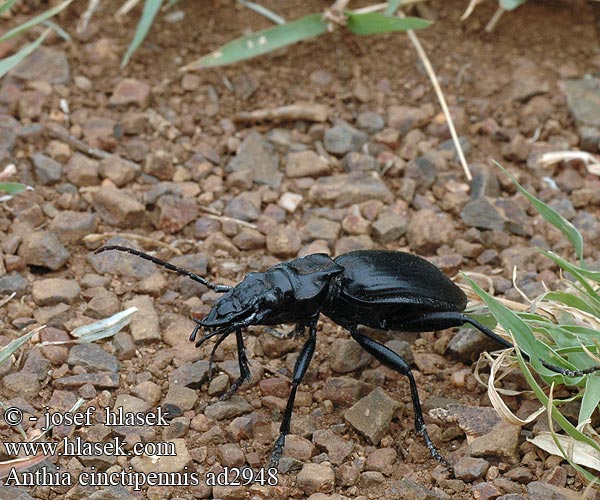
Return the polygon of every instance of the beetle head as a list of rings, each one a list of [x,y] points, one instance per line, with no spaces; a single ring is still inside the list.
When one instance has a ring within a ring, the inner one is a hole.
[[[199,324],[209,329],[232,329],[257,324],[269,324],[268,318],[279,310],[285,299],[285,293],[280,286],[276,286],[266,273],[250,273],[243,281],[223,295],[213,307],[209,313]]]

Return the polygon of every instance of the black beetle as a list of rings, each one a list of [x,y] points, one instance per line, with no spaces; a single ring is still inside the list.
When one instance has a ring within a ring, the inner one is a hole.
[[[408,377],[414,410],[416,432],[422,435],[433,457],[448,466],[434,445],[426,430],[416,384],[409,365],[394,351],[359,332],[358,326],[362,325],[378,329],[420,332],[440,330],[470,324],[498,342],[503,348],[511,348],[512,344],[464,313],[467,299],[463,291],[433,264],[422,258],[405,252],[378,250],[360,250],[343,254],[333,259],[321,252],[272,266],[267,271],[250,273],[235,287],[213,284],[196,274],[131,248],[114,245],[99,248],[95,253],[111,250],[118,250],[136,255],[203,284],[215,291],[223,294],[204,319],[198,321],[190,337],[198,347],[211,337],[219,336],[211,354],[211,361],[217,347],[229,335],[235,331],[240,375],[222,399],[232,395],[250,375],[241,329],[251,325],[275,325],[285,323],[295,323],[294,335],[302,335],[308,328],[309,335],[300,352],[295,365],[290,394],[282,419],[279,436],[274,446],[270,466],[277,467],[289,429],[296,392],[306,372],[315,349],[318,317],[321,313],[349,331],[352,337],[368,352],[383,364]],[[600,368],[595,367],[577,372],[563,369],[542,361],[549,369],[566,375],[579,376]],[[205,335],[196,341],[198,330],[205,328]]]

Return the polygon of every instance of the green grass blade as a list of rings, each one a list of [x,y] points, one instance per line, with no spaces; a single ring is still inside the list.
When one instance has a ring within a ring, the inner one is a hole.
[[[539,250],[545,255],[559,265],[563,270],[568,272],[573,275],[573,276],[585,291],[587,295],[592,301],[593,306],[600,308],[600,296],[593,286],[585,277],[581,272],[581,269],[577,266],[567,261],[561,257],[551,252],[543,250]],[[600,309],[596,309],[595,315],[600,316]]]
[[[7,0],[1,5],[0,6],[0,14],[1,14],[12,7],[16,1],[17,0]]]
[[[79,342],[86,343],[113,336],[131,322],[132,316],[139,310],[135,307],[132,307],[119,312],[107,318],[97,321],[93,323],[75,328],[71,333],[71,335],[78,338]]]
[[[596,271],[587,270],[580,267],[578,267],[580,273],[586,277],[597,283],[600,283],[600,272]]]
[[[545,294],[545,300],[550,300],[561,303],[567,306],[572,307],[585,312],[592,314],[596,314],[597,311],[583,298],[567,292],[561,291],[552,291]]]
[[[366,36],[384,33],[421,29],[430,26],[431,22],[422,18],[410,17],[403,18],[387,16],[383,14],[375,12],[367,13],[355,13],[350,10],[347,14],[347,28],[354,34],[361,36]]]
[[[17,194],[26,190],[27,190],[28,186],[20,183],[0,183],[0,192],[5,193],[12,195]],[[1,65],[6,59],[0,62],[0,67]]]
[[[169,0],[169,1],[165,7],[165,10],[167,10],[169,9],[178,3],[179,3],[180,0]]]
[[[74,0],[66,0],[60,4],[31,19],[9,31],[0,37],[0,42],[4,41],[35,26],[52,17],[60,12],[70,4]]]
[[[0,349],[0,366],[5,361],[25,343],[36,333],[45,328],[45,324],[44,326],[36,328],[33,330],[10,342],[5,346]]]
[[[580,233],[574,225],[563,217],[555,210],[547,205],[527,191],[524,187],[520,185],[513,175],[501,166],[498,162],[493,162],[506,174],[507,174],[522,194],[524,194],[544,219],[558,229],[572,244],[576,252],[577,257],[581,260],[583,257],[583,239]]]
[[[578,441],[584,442],[591,446],[600,452],[600,445],[591,438],[581,432],[565,418],[553,404],[551,408],[552,417],[569,436]],[[519,352],[517,358],[525,378],[536,396],[543,406],[548,407],[548,397],[542,388],[540,387],[520,353]]]
[[[478,295],[486,304],[492,314],[503,327],[506,331],[511,333],[520,349],[526,352],[531,357],[530,362],[538,373],[546,375],[557,375],[542,366],[540,362],[540,358],[545,359],[549,348],[535,338],[531,329],[519,316],[488,294],[473,281],[469,277],[464,276]]]
[[[272,27],[229,42],[213,52],[185,66],[182,70],[193,70],[224,65],[252,58],[307,39],[327,33],[327,24],[321,13],[309,15],[281,26]]]
[[[163,0],[145,0],[144,7],[133,38],[125,54],[121,63],[122,68],[126,66],[134,52],[137,50],[147,35],[153,23],[155,17],[162,5]]]
[[[33,42],[23,47],[13,55],[0,60],[0,78],[1,78],[24,59],[37,49],[42,43],[51,31],[49,28]],[[13,183],[9,183],[1,185],[7,186]]]
[[[508,11],[516,9],[518,7],[526,2],[526,0],[499,0],[499,4],[501,8]]]
[[[272,21],[274,23],[279,25],[283,25],[287,22],[285,19],[272,11],[261,5],[247,0],[236,0],[241,4],[248,8]]]
[[[53,30],[64,40],[68,42],[72,40],[71,36],[60,26],[52,21],[48,20],[42,22],[42,25],[52,29]]]
[[[388,0],[386,8],[384,12],[384,15],[390,17],[388,16],[393,16],[401,4],[403,0]]]

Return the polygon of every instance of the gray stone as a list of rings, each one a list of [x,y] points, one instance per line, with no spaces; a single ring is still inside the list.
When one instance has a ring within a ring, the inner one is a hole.
[[[342,159],[341,163],[345,171],[350,172],[358,172],[379,171],[379,166],[377,160],[372,156],[359,152],[349,152]]]
[[[459,330],[452,338],[449,343],[447,349],[447,353],[454,358],[464,363],[472,363],[477,360],[482,352],[487,351],[492,351],[497,350],[498,346],[497,342],[477,330],[468,328],[464,328]]]
[[[131,335],[122,331],[118,332],[113,336],[112,341],[118,359],[122,360],[131,359],[135,357],[136,353],[136,349],[135,344]]]
[[[384,435],[388,433],[391,420],[394,414],[401,405],[389,396],[384,390],[378,387],[367,396],[363,398],[345,412],[344,416],[347,422],[359,432],[365,436],[372,444],[378,444]]]
[[[31,400],[39,395],[41,387],[37,374],[31,372],[19,371],[4,376],[2,382],[6,396],[11,397],[21,397],[27,400]]]
[[[446,162],[441,154],[433,151],[432,151],[424,155],[419,156],[410,161],[406,166],[404,177],[414,179],[419,187],[420,193],[427,189],[433,185],[436,179],[438,172],[443,170]]]
[[[580,126],[578,131],[580,138],[580,148],[585,151],[596,153],[600,150],[600,127],[592,127]]]
[[[378,200],[388,203],[392,203],[394,197],[390,190],[377,173],[373,172],[358,172],[349,174],[341,174],[334,176],[321,177],[315,181],[308,194],[310,201],[319,205],[326,205],[333,202],[336,207],[343,207],[371,200]]]
[[[69,181],[79,187],[85,187],[97,185],[101,182],[98,175],[98,161],[88,157],[76,151],[71,157],[65,167],[65,172]]]
[[[91,384],[95,387],[105,389],[114,389],[119,387],[119,376],[117,373],[109,372],[101,372],[97,373],[87,373],[59,378],[54,381],[54,387],[58,389],[76,389],[87,384]]]
[[[95,319],[101,319],[109,317],[117,313],[120,309],[120,301],[115,293],[107,289],[98,287],[99,288],[89,289],[85,296],[91,296],[91,298],[87,304],[84,314]]]
[[[577,500],[581,498],[581,493],[567,488],[557,486],[541,481],[532,481],[527,486],[527,492],[529,495],[530,500]]]
[[[330,166],[322,157],[315,152],[310,150],[295,152],[291,152],[288,154],[286,166],[286,176],[290,178],[307,177],[318,177],[330,174]]]
[[[193,198],[168,195],[160,197],[156,205],[158,214],[155,224],[157,228],[170,234],[178,232],[185,226],[196,219],[199,213],[199,206]]]
[[[120,365],[115,356],[103,350],[99,345],[92,343],[84,343],[73,346],[70,350],[67,362],[72,365],[82,366],[89,369],[100,371],[118,372]]]
[[[183,411],[187,411],[192,409],[198,400],[198,395],[197,391],[178,384],[170,384],[169,389],[164,401],[164,405],[171,405],[176,407]]]
[[[252,406],[244,399],[238,396],[234,396],[228,400],[223,401],[219,401],[206,407],[204,414],[209,418],[213,420],[218,420],[231,419],[253,411]]]
[[[149,410],[151,407],[150,403],[140,398],[133,396],[129,394],[119,394],[116,399],[112,411],[116,414],[121,408],[124,413],[132,412],[130,413],[143,413]]]
[[[579,124],[591,127],[600,127],[600,78],[584,78],[576,80],[566,80],[564,83],[568,106],[571,113]]]
[[[480,458],[466,457],[462,457],[453,466],[455,478],[470,482],[483,476],[487,471],[490,465],[486,460]]]
[[[62,175],[63,167],[60,163],[49,157],[40,153],[37,153],[31,156],[35,174],[39,182],[44,185],[50,185],[59,181]]]
[[[36,81],[41,80],[53,84],[66,84],[70,83],[70,69],[66,54],[65,52],[43,46],[40,46],[35,52],[18,64],[11,72],[12,75],[20,79],[31,81]]]
[[[410,130],[414,128],[419,128],[427,124],[434,115],[434,108],[431,104],[427,104],[420,107],[415,107],[399,105],[390,106],[388,109],[388,115],[387,119],[389,127],[399,130],[402,135],[404,135]]]
[[[365,468],[370,471],[376,471],[389,476],[393,471],[393,465],[397,457],[397,451],[393,448],[381,448],[375,450],[370,453],[365,464]]]
[[[402,479],[397,481],[393,481],[388,489],[385,490],[383,497],[386,498],[401,498],[404,500],[449,500],[452,498],[442,490],[438,488],[430,489],[411,479]]]
[[[511,91],[511,98],[517,101],[526,101],[535,95],[544,94],[550,90],[549,81],[542,67],[537,60],[529,60],[523,59],[518,64],[511,76],[513,84]]]
[[[101,177],[110,179],[117,187],[121,187],[134,180],[140,168],[137,164],[117,156],[111,156],[102,160],[101,160],[98,166],[98,173]]]
[[[252,131],[244,140],[240,146],[235,157],[229,163],[226,168],[226,172],[234,172],[242,170],[246,170],[252,175],[254,183],[261,184],[265,184],[273,188],[279,187],[283,177],[283,173],[278,170],[279,161],[270,144],[258,132]]]
[[[375,222],[372,225],[373,232],[375,239],[384,244],[390,243],[396,240],[405,234],[407,226],[407,220],[404,216],[393,214],[389,214],[381,217]]]
[[[111,185],[107,185],[102,187],[93,194],[93,204],[96,211],[101,218],[108,224],[123,228],[138,227],[145,217],[145,207],[133,198],[117,188]]]
[[[80,241],[83,237],[96,232],[98,224],[98,217],[94,213],[70,211],[66,210],[59,212],[49,225],[49,229],[55,233],[63,243],[74,243]]]
[[[410,248],[420,254],[429,254],[433,253],[441,246],[445,244],[451,244],[457,238],[457,233],[454,220],[446,213],[442,212],[435,212],[429,209],[423,209],[413,213],[408,225],[406,235]]]
[[[373,112],[369,111],[365,111],[360,113],[357,118],[357,127],[365,131],[370,134],[373,134],[381,130],[385,127],[385,122],[384,118],[380,114]]]
[[[302,239],[304,242],[308,242],[316,240],[323,240],[327,241],[329,245],[333,245],[339,234],[341,228],[340,223],[323,218],[317,217],[311,217],[302,228]]]
[[[47,268],[53,270],[57,270],[64,266],[70,257],[70,254],[53,232],[47,231],[38,231],[25,236],[23,242],[19,248],[18,254],[24,260],[27,265],[32,265]]]
[[[260,197],[255,193],[249,192],[245,192],[232,198],[227,204],[223,212],[226,216],[249,222],[257,220],[260,215],[260,210],[261,202]]]
[[[124,304],[124,308],[137,307],[138,311],[133,315],[130,325],[130,330],[135,343],[146,343],[160,341],[162,338],[160,333],[158,316],[154,307],[154,301],[150,296],[144,295],[140,295],[128,301]]]
[[[335,465],[340,465],[350,454],[354,447],[354,443],[344,439],[329,429],[318,430],[313,433],[313,441],[316,446],[326,450],[329,460]]]
[[[487,198],[479,197],[466,204],[460,214],[463,221],[467,226],[480,228],[481,229],[495,229],[503,232],[505,223],[504,219],[495,206]]]
[[[1,277],[0,278],[0,295],[9,295],[14,292],[19,298],[29,291],[29,284],[21,274],[16,271],[14,271]]]
[[[330,364],[332,372],[343,374],[366,367],[372,360],[372,356],[365,351],[357,342],[352,339],[335,339],[332,345],[330,357]]]
[[[137,79],[131,78],[124,78],[117,83],[108,102],[109,106],[125,106],[132,104],[144,109],[149,105],[152,97],[150,86],[146,83]]]
[[[324,146],[327,151],[335,155],[342,156],[351,151],[359,151],[366,142],[368,137],[364,132],[360,131],[349,125],[344,123],[344,124],[337,125],[325,131],[324,140]]]
[[[133,395],[144,400],[151,406],[155,407],[161,399],[162,395],[162,391],[160,386],[155,383],[151,381],[145,381],[140,383],[133,387],[131,391]]]
[[[296,256],[301,246],[301,240],[299,232],[297,229],[291,226],[285,226],[283,227],[275,227],[267,233],[266,240],[266,246],[268,251],[273,255],[284,258],[288,258]]]
[[[296,486],[307,495],[311,495],[314,493],[327,493],[333,491],[335,480],[335,475],[333,469],[327,464],[306,463],[298,474],[296,480]]]
[[[200,360],[193,363],[187,363],[181,366],[172,372],[169,377],[170,384],[177,384],[194,389],[198,389],[202,383],[208,379],[208,374],[209,362],[205,360]]]
[[[35,303],[42,306],[54,305],[60,303],[65,303],[72,304],[78,297],[81,292],[78,282],[75,280],[56,278],[47,279],[34,281],[32,288],[32,297]]]
[[[414,361],[414,357],[410,343],[404,340],[398,339],[394,339],[387,341],[384,345],[402,357],[406,362],[411,363]]]
[[[468,452],[470,456],[484,458],[488,460],[498,462],[503,461],[511,464],[515,464],[519,462],[519,439],[521,431],[520,427],[502,421],[496,424],[490,432],[475,439],[469,444]]]
[[[471,184],[471,198],[474,199],[487,196],[494,198],[500,196],[500,186],[499,181],[492,168],[485,164],[481,163],[470,166],[474,177],[473,178]]]

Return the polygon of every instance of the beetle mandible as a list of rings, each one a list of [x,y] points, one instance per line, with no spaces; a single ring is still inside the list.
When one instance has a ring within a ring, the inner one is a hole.
[[[467,303],[466,294],[437,267],[423,258],[405,252],[380,250],[360,250],[346,253],[332,259],[327,254],[319,253],[277,264],[262,272],[251,272],[236,287],[214,284],[196,274],[134,249],[118,245],[97,248],[96,254],[109,250],[117,250],[136,255],[200,283],[223,295],[202,320],[197,320],[189,339],[198,347],[210,338],[218,337],[210,355],[210,366],[217,347],[235,331],[240,374],[221,399],[229,398],[251,376],[241,330],[251,325],[275,325],[292,322],[296,326],[292,334],[301,335],[308,331],[308,337],[301,349],[294,368],[290,393],[271,457],[270,466],[277,467],[290,426],[296,392],[307,370],[315,349],[318,318],[322,313],[347,330],[360,346],[383,364],[407,377],[414,409],[415,431],[422,436],[432,456],[442,464],[449,465],[435,447],[426,430],[416,383],[410,367],[403,358],[389,348],[359,332],[359,325],[385,330],[420,332],[440,330],[470,324],[499,343],[504,348],[512,348],[512,344],[463,312]],[[600,369],[596,366],[585,370],[573,371],[554,366],[542,360],[542,364],[553,371],[571,376],[579,376]],[[198,333],[202,328],[205,334],[197,340]]]

